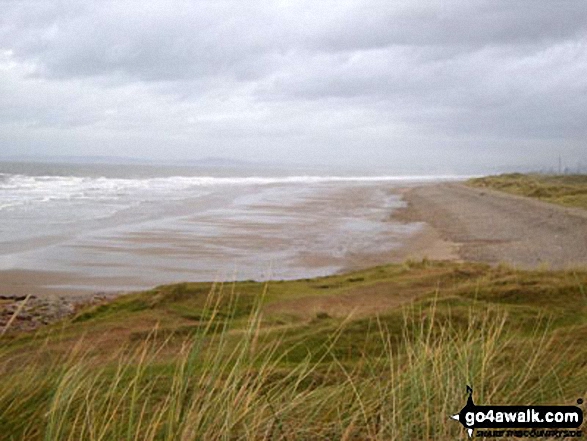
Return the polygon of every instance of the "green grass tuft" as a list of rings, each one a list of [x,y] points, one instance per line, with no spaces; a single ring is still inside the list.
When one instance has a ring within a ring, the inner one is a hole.
[[[5,334],[0,345],[0,438],[10,440],[79,440],[276,439],[284,440],[337,439],[405,440],[464,439],[463,427],[448,418],[465,404],[465,385],[473,385],[477,404],[572,404],[587,394],[586,341],[587,335],[586,271],[521,271],[506,267],[428,261],[378,267],[350,274],[290,282],[170,285],[126,296],[81,311],[74,319],[27,334]],[[361,309],[366,299],[381,301],[379,310]],[[322,310],[310,309],[319,300]],[[386,303],[387,297],[403,301]]]
[[[494,189],[518,195],[536,198],[549,202],[555,203],[566,206],[587,209],[587,175],[548,175],[515,173],[471,179],[467,183],[473,187]]]

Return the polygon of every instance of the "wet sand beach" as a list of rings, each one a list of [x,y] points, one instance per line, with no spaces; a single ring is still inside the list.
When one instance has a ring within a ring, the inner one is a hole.
[[[94,266],[89,273],[17,269],[0,271],[0,325],[5,324],[25,296],[32,295],[19,320],[17,329],[31,329],[75,311],[76,305],[100,300],[126,291],[113,289],[114,286],[136,286],[141,289],[172,282],[205,280],[211,261],[226,269],[228,249],[232,257],[239,249],[243,254],[241,262],[253,268],[258,255],[257,269],[266,269],[265,280],[274,278],[267,255],[282,256],[282,263],[301,278],[355,270],[383,264],[423,259],[484,262],[491,264],[508,263],[521,268],[565,268],[587,265],[587,213],[583,210],[566,208],[543,202],[484,189],[476,189],[454,182],[384,188],[384,194],[370,187],[338,189],[325,195],[306,198],[288,206],[269,204],[262,206],[265,218],[254,220],[260,212],[244,222],[236,216],[228,216],[218,225],[219,217],[189,216],[183,222],[197,222],[200,233],[207,223],[225,232],[220,236],[188,233],[183,228],[138,231],[116,235],[108,240],[75,245],[96,254],[127,253],[138,262],[155,262],[156,267],[151,279],[136,272],[124,275],[125,266],[122,262]],[[328,217],[348,217],[345,221],[359,223],[348,229],[329,231]],[[184,263],[186,257],[193,260],[193,270],[173,266],[174,262]],[[306,249],[303,240],[318,241]],[[112,276],[113,264],[122,275]],[[284,230],[302,229],[294,234],[285,234]],[[376,207],[383,201],[388,201],[388,207]],[[226,273],[215,280],[231,278]],[[198,262],[203,265],[198,273]]]
[[[389,222],[389,214],[404,205],[396,183],[361,182],[357,183],[307,183],[221,189],[206,197],[192,200],[187,198],[173,203],[162,215],[138,223],[127,213],[122,223],[88,228],[75,235],[52,243],[45,238],[28,240],[20,251],[16,242],[4,250],[3,259],[4,266],[0,274],[0,295],[66,296],[71,297],[90,296],[97,292],[113,293],[149,288],[161,284],[188,281],[210,281],[287,279],[313,277],[400,260],[406,256],[404,251],[417,247],[403,245],[419,242],[420,249],[425,245],[421,239],[411,239],[424,226],[417,222]]]
[[[88,262],[72,262],[71,270],[35,270],[19,268],[0,271],[0,294],[18,296],[30,294],[44,298],[62,297],[87,299],[97,293],[108,294],[135,289],[145,289],[159,284],[186,281],[245,279],[256,273],[256,279],[299,278],[330,274],[412,259],[465,260],[496,264],[503,262],[522,268],[563,268],[587,265],[587,215],[583,210],[566,208],[534,200],[493,191],[470,188],[460,183],[437,183],[402,187],[381,185],[376,192],[372,186],[338,188],[288,204],[257,201],[254,214],[250,206],[244,211],[229,213],[223,218],[207,213],[184,217],[180,222],[197,224],[194,230],[176,227],[116,232],[108,236],[72,244],[67,248],[81,253],[73,256],[91,257]],[[217,234],[211,234],[207,227],[218,229]],[[104,256],[102,265],[95,256]],[[342,229],[340,222],[349,224]],[[385,202],[387,206],[376,206]]]

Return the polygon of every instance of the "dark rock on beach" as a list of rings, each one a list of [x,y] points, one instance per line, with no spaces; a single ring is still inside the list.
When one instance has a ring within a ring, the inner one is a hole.
[[[75,314],[81,307],[92,304],[104,301],[108,296],[102,293],[98,293],[90,298],[76,299],[59,297],[49,298],[40,298],[33,295],[29,296],[13,295],[4,295],[0,296],[0,334],[34,330],[44,325],[51,324]]]

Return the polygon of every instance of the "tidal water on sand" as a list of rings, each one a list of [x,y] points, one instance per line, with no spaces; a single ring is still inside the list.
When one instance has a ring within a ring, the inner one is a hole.
[[[128,290],[181,281],[286,279],[324,275],[346,268],[360,266],[363,261],[384,263],[386,252],[400,246],[403,239],[419,228],[417,224],[402,224],[389,220],[393,210],[404,205],[396,189],[420,182],[455,178],[449,177],[346,176],[305,175],[288,172],[170,167],[0,164],[0,292],[7,295],[16,290],[48,289],[67,292],[84,292]]]

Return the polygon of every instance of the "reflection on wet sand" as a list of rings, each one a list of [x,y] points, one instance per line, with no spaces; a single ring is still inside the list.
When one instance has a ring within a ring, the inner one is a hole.
[[[244,187],[216,194],[208,199],[175,201],[167,210],[138,223],[132,221],[132,213],[126,213],[128,221],[104,228],[93,228],[63,242],[3,257],[4,262],[11,257],[17,260],[13,271],[0,271],[1,290],[12,293],[25,291],[74,293],[133,289],[186,280],[286,279],[324,275],[345,269],[383,263],[404,257],[406,253],[398,251],[418,231],[422,232],[423,226],[416,223],[406,224],[390,220],[390,213],[403,205],[396,183],[341,183],[287,184]]]

